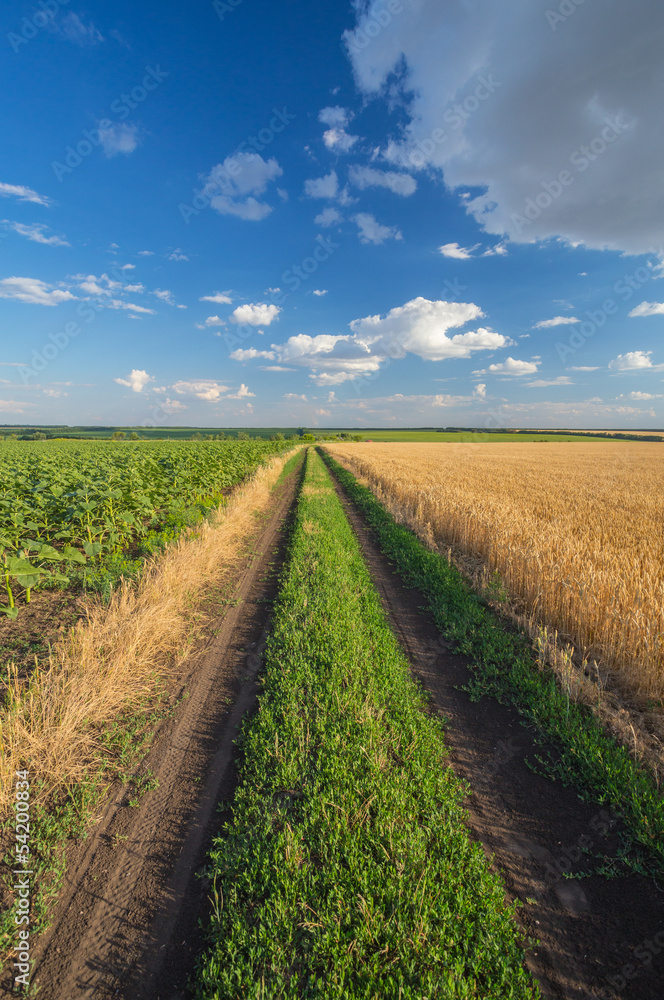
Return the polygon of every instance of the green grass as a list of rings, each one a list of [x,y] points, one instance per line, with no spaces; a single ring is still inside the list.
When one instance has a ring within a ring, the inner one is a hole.
[[[511,907],[506,904],[499,878],[490,872],[482,849],[468,838],[463,801],[467,790],[448,766],[441,722],[425,712],[425,699],[409,675],[408,664],[389,627],[355,539],[321,459],[311,450],[268,646],[259,710],[244,730],[242,774],[229,821],[215,841],[208,869],[214,903],[208,946],[197,972],[194,994],[198,1000],[304,998],[420,1000],[437,997],[448,1000],[537,997],[539,992],[526,971]]]
[[[410,530],[397,524],[371,493],[327,454],[325,459],[371,528],[381,548],[408,585],[419,589],[438,628],[470,662],[474,676],[467,689],[475,700],[487,694],[512,704],[535,726],[543,742],[553,741],[555,752],[542,751],[536,766],[566,785],[573,785],[585,800],[611,805],[622,818],[625,828],[624,842],[618,856],[629,866],[664,877],[664,802],[651,776],[604,729],[588,707],[571,701],[551,670],[539,668],[529,637],[506,624],[470,587],[456,568],[438,554],[428,550]]]

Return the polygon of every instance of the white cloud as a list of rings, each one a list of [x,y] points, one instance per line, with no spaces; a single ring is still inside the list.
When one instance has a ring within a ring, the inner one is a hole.
[[[479,383],[474,387],[473,394],[480,398],[484,399],[486,396],[486,385],[483,383]]]
[[[306,402],[308,397],[304,394],[298,394],[290,392],[284,394],[283,398],[290,401],[302,401]]]
[[[327,294],[329,290],[325,289],[313,289],[312,292],[315,296],[321,297]]]
[[[378,223],[374,216],[369,213],[358,213],[353,218],[358,227],[358,235],[361,243],[381,244],[388,239],[402,240],[402,233],[395,227],[389,227]]]
[[[112,299],[106,303],[110,308],[117,309],[127,310],[131,312],[143,314],[155,315],[156,311],[152,309],[128,302],[121,301],[121,300]]]
[[[172,292],[168,290],[154,289],[152,293],[154,296],[170,305],[175,305],[175,300]],[[131,291],[133,286],[126,286],[126,291]]]
[[[365,166],[352,165],[349,170],[349,179],[352,184],[362,190],[371,187],[383,187],[399,195],[407,197],[413,194],[417,187],[417,182],[410,174],[378,170]]]
[[[30,202],[48,207],[51,203],[51,199],[44,196],[40,195],[29,187],[22,185],[16,185],[0,182],[0,196],[7,197],[15,197],[22,201]]]
[[[258,303],[240,305],[233,311],[230,317],[231,322],[237,324],[246,324],[254,326],[269,326],[277,317],[281,310],[279,307],[273,304]]]
[[[85,25],[79,16],[74,12],[70,12],[58,21],[56,25],[58,32],[68,40],[81,46],[94,45],[105,40],[93,23]]]
[[[57,235],[46,236],[46,232],[48,227],[40,223],[24,224],[7,220],[3,220],[3,224],[18,234],[24,236],[32,241],[51,246],[70,246],[71,244]]]
[[[206,301],[218,304],[232,304],[232,300],[228,292],[217,292],[210,296],[204,296],[199,299],[199,301]]]
[[[660,245],[664,219],[664,188],[653,164],[661,161],[661,93],[652,81],[660,76],[664,7],[659,0],[637,0],[607,5],[600,20],[570,6],[575,22],[569,26],[556,3],[547,11],[542,6],[510,0],[499,9],[493,0],[479,0],[472,4],[454,4],[433,0],[416,0],[366,43],[367,34],[344,33],[357,87],[365,98],[380,97],[391,106],[401,103],[408,117],[405,127],[400,121],[381,149],[394,165],[440,169],[449,188],[478,189],[484,193],[463,200],[464,208],[489,231],[521,242],[560,236],[573,243],[643,254]],[[379,0],[355,4],[358,33],[373,27]],[[550,86],[559,75],[563,48],[565,56],[565,87]],[[532,222],[524,217],[528,200],[539,198],[543,208],[534,207]],[[566,169],[572,182],[557,187],[559,174]],[[621,51],[619,73],[612,54]]]
[[[270,360],[274,360],[276,356],[274,351],[264,351],[253,348],[246,349],[237,349],[230,354],[230,359],[241,362],[258,358],[262,358]]]
[[[278,365],[271,366],[261,366],[261,369],[265,371],[282,372],[291,372],[296,371],[296,369],[289,367]]]
[[[229,391],[227,386],[223,385],[212,379],[203,379],[195,381],[179,380],[171,387],[178,395],[192,395],[201,400],[213,402],[219,400],[223,395]]]
[[[318,416],[331,416],[331,411],[327,409],[321,408],[319,408],[315,410],[315,414]]]
[[[209,197],[211,206],[220,214],[233,216],[250,221],[258,221],[266,217],[273,210],[271,205],[256,198],[266,191],[268,184],[284,173],[275,158],[264,160],[259,154],[240,152],[228,157],[221,163],[212,168],[205,181],[203,195]]]
[[[571,380],[568,376],[558,376],[558,377],[547,379],[538,379],[527,382],[526,384],[531,387],[552,387],[560,385],[568,385],[573,384]]]
[[[136,284],[130,284],[123,286],[123,291],[127,293],[145,293],[145,286],[140,283]],[[156,292],[152,294],[157,294]]]
[[[0,298],[13,299],[32,304],[54,306],[64,301],[71,300],[77,298],[69,291],[57,288],[52,285],[38,279],[19,277],[11,277],[0,280]]]
[[[314,219],[315,224],[325,228],[341,222],[343,218],[335,207],[327,207],[320,212]]]
[[[455,259],[464,260],[469,259],[473,257],[473,251],[480,245],[478,244],[469,248],[462,247],[456,242],[441,245],[438,249],[441,254],[446,257]]]
[[[107,127],[99,130],[101,145],[107,158],[111,158],[119,154],[129,155],[137,148],[139,140],[139,131],[137,125],[125,123],[112,123]]]
[[[507,357],[505,361],[492,364],[486,369],[474,371],[473,375],[481,375],[496,374],[517,377],[535,374],[540,363],[539,361],[530,362],[515,359],[511,357]]]
[[[138,256],[149,256],[154,255],[154,251],[145,250],[143,250],[138,252]]]
[[[339,106],[325,107],[319,112],[318,119],[321,123],[325,124],[331,127],[339,127],[344,128],[349,122],[352,116],[349,111]]]
[[[627,398],[637,401],[646,401],[663,398],[661,394],[653,394],[645,392],[637,391],[633,391],[627,394]],[[622,395],[617,398],[624,398]]]
[[[318,178],[305,180],[304,188],[306,196],[312,198],[333,198],[337,195],[338,189],[338,179],[336,171],[332,170],[329,174]]]
[[[599,366],[570,366],[568,370],[577,371],[582,371],[586,372],[599,370]]]
[[[629,312],[629,317],[645,317],[657,315],[664,315],[664,303],[649,302],[644,301]]]
[[[229,394],[224,398],[229,399],[239,400],[251,397],[255,397],[255,393],[251,392],[245,384],[241,384],[238,390],[234,393]]]
[[[432,301],[420,297],[391,310],[384,316],[369,316],[350,322],[351,334],[320,334],[316,336],[301,334],[289,338],[285,343],[271,345],[277,360],[283,365],[308,368],[312,379],[317,385],[329,386],[376,373],[390,359],[396,360],[412,353],[426,360],[437,361],[449,358],[467,358],[477,351],[498,349],[510,343],[504,336],[484,328],[448,336],[448,332],[484,315],[479,307],[471,303]]]
[[[139,370],[133,369],[126,379],[117,378],[113,379],[116,383],[127,387],[137,393],[141,392],[149,382],[154,381],[154,377],[149,375],[145,370]]]
[[[653,365],[651,358],[652,351],[632,351],[624,354],[620,354],[614,359],[610,361],[608,367],[613,370],[618,371],[641,370],[645,369],[656,370],[661,369],[664,365]]]
[[[327,130],[323,134],[323,140],[326,147],[335,152],[344,153],[349,151],[358,140],[359,136],[346,133],[342,128],[332,128]]]
[[[503,256],[508,254],[507,246],[503,243],[499,243],[491,247],[487,248],[482,254],[483,257],[498,255],[499,256]]]
[[[223,319],[216,315],[205,318],[205,327],[220,326],[226,325],[226,320]]]
[[[571,316],[566,317],[564,316],[557,316],[550,319],[537,322],[533,328],[536,329],[542,329],[551,328],[563,325],[575,324],[579,322],[578,318]]]

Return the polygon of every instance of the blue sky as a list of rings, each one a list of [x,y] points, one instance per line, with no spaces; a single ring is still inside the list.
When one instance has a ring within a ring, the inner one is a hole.
[[[0,29],[4,149],[0,171],[0,423],[200,425],[664,427],[664,216],[661,39],[664,9],[656,0],[542,3],[531,0],[381,0],[369,3],[221,0],[184,7],[176,2],[98,4],[46,0],[3,6]]]

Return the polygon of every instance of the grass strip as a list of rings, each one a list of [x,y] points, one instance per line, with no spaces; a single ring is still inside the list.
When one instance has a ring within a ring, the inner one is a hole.
[[[354,476],[325,452],[325,460],[369,526],[383,551],[407,584],[418,588],[426,600],[427,609],[440,631],[453,642],[455,648],[470,659],[474,677],[467,690],[475,700],[487,694],[512,704],[556,747],[556,754],[537,758],[550,777],[575,786],[584,799],[610,805],[622,819],[629,834],[618,856],[630,866],[645,873],[664,877],[664,802],[650,774],[608,734],[586,705],[575,703],[559,685],[552,670],[538,667],[530,638],[507,624],[471,588],[457,569],[442,556],[429,550],[408,528],[398,525],[369,489],[357,482]]]
[[[410,677],[408,664],[388,625],[359,548],[322,460],[311,449],[268,645],[259,710],[244,730],[241,780],[232,807],[232,816],[214,843],[207,872],[213,883],[213,910],[208,945],[198,969],[193,995],[200,1000],[231,998],[401,998],[405,1000],[428,998],[534,998],[540,994],[524,967],[517,929],[498,877],[490,872],[482,849],[468,838],[463,801],[467,790],[448,765],[441,721],[426,713],[424,695]]]

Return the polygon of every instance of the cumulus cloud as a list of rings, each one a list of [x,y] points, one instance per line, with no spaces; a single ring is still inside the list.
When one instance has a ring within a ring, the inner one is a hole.
[[[246,324],[254,326],[269,326],[277,317],[282,309],[274,304],[258,303],[240,305],[233,311],[230,317],[231,322],[237,324]]]
[[[351,116],[350,112],[346,109],[339,106],[321,108],[318,117],[319,121],[331,127],[339,127],[344,128],[349,123]]]
[[[307,396],[304,394],[298,394],[290,392],[284,394],[283,398],[290,401],[307,401]]]
[[[358,213],[352,218],[358,227],[358,235],[360,242],[365,243],[379,244],[388,239],[402,240],[402,233],[395,227],[389,227],[378,223],[374,216],[369,213]]]
[[[476,396],[483,399],[486,397],[486,384],[482,383],[478,383],[474,388],[473,393]]]
[[[379,170],[366,166],[352,165],[349,171],[349,179],[352,184],[362,190],[371,187],[383,187],[399,195],[407,197],[413,194],[417,187],[417,182],[410,174]]]
[[[245,220],[259,221],[267,216],[273,209],[269,203],[259,200],[258,196],[263,195],[270,183],[283,174],[282,169],[275,158],[264,160],[259,154],[240,152],[228,157],[221,163],[212,168],[205,181],[203,195],[211,198],[210,204],[219,214],[232,215]]]
[[[571,316],[557,316],[550,319],[540,321],[535,324],[534,329],[542,329],[551,328],[563,325],[575,324],[579,322],[578,318]]]
[[[254,348],[240,349],[235,350],[230,354],[230,358],[233,360],[242,362],[258,358],[262,358],[270,360],[274,360],[276,356],[274,351],[258,350]]]
[[[449,258],[462,260],[471,259],[473,256],[473,251],[476,250],[479,244],[469,248],[462,247],[456,242],[441,245],[438,249],[442,255]]]
[[[342,217],[336,208],[332,207],[327,207],[320,212],[314,219],[314,223],[322,227],[326,228],[339,223],[342,221]]]
[[[566,25],[555,3],[551,10],[514,0],[498,5],[489,0],[464,5],[447,0],[416,0],[376,34],[371,30],[382,0],[355,4],[357,27],[344,34],[357,85],[365,98],[382,98],[392,106],[400,100],[407,113],[406,127],[397,124],[382,146],[383,157],[397,166],[441,170],[449,188],[482,192],[464,199],[464,207],[486,230],[521,242],[560,236],[574,244],[646,254],[660,245],[664,219],[664,189],[652,164],[661,161],[662,130],[660,90],[652,83],[660,74],[664,7],[658,0],[633,0],[631,4],[608,3],[600,19],[573,9],[574,25]],[[551,81],[559,78],[563,47],[565,58],[565,86],[552,88]],[[569,183],[559,183],[561,171],[568,171]],[[366,45],[365,27],[375,36]],[[527,218],[529,199],[534,208]]]
[[[319,113],[319,121],[330,126],[323,134],[323,140],[327,148],[336,152],[348,152],[360,137],[356,135],[351,135],[346,132],[346,127],[353,116],[347,109],[337,106],[323,108]]]
[[[22,185],[13,185],[8,183],[0,182],[0,196],[5,197],[15,197],[22,201],[30,202],[48,207],[51,203],[51,199],[44,196],[40,195],[29,187]]]
[[[206,301],[218,304],[232,304],[232,299],[228,292],[217,292],[212,295],[200,297],[199,301]]]
[[[48,227],[42,224],[34,223],[29,225],[7,220],[3,220],[3,224],[8,228],[32,241],[46,245],[55,246],[70,246],[70,243],[56,235],[46,235]]]
[[[206,318],[204,325],[206,327],[221,326],[226,325],[226,321],[218,316],[214,315]]]
[[[449,336],[448,332],[483,316],[481,309],[472,303],[432,301],[419,297],[391,310],[384,316],[376,315],[354,320],[350,324],[351,334],[294,335],[282,344],[271,345],[279,365],[308,368],[312,379],[317,385],[330,386],[377,373],[386,362],[402,358],[410,353],[431,361],[468,357],[477,351],[498,349],[510,343],[504,336],[485,328]]]
[[[633,391],[628,393],[626,398],[637,401],[646,401],[663,398],[661,394],[654,394],[638,391]],[[624,398],[622,395],[617,398]]]
[[[334,169],[330,173],[319,178],[309,179],[305,180],[304,190],[307,197],[312,198],[333,198],[337,195],[338,189],[338,176]]]
[[[312,291],[315,296],[321,297],[327,294],[329,290],[325,289],[313,289]]]
[[[650,369],[661,369],[664,365],[661,364],[653,365],[651,358],[652,351],[642,351],[638,350],[620,354],[614,359],[609,362],[608,368],[615,371],[628,371]]]
[[[142,392],[145,387],[149,382],[154,381],[154,377],[149,375],[145,370],[139,370],[133,369],[126,379],[118,378],[113,379],[116,383],[127,387],[138,393]]]
[[[644,301],[629,312],[629,317],[645,317],[657,315],[664,315],[664,303],[650,302]]]
[[[492,364],[485,369],[473,371],[473,375],[485,375],[494,374],[513,377],[536,374],[540,361],[535,361],[529,362],[507,357],[505,361]]]
[[[71,300],[77,298],[70,291],[58,288],[39,279],[19,277],[11,277],[0,280],[0,298],[13,299],[27,303],[51,306],[55,306],[64,301]]]
[[[240,400],[255,396],[255,393],[251,392],[245,384],[241,384],[239,388],[236,392],[227,394],[226,399]]]
[[[178,395],[191,395],[201,400],[212,402],[219,400],[223,395],[229,391],[229,387],[221,384],[215,380],[209,379],[203,379],[195,381],[179,380],[171,387]]]
[[[119,154],[129,155],[137,148],[139,141],[139,131],[137,125],[117,122],[111,124],[105,128],[99,128],[101,146],[107,158],[111,158]]]
[[[170,252],[166,255],[166,259],[173,261],[189,261],[189,256],[183,253],[179,247]]]

